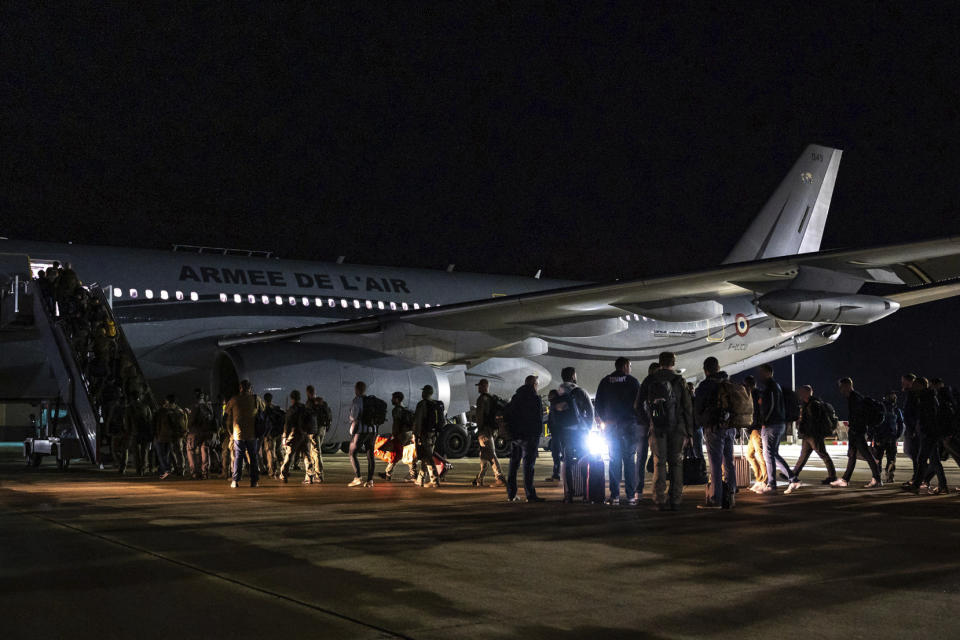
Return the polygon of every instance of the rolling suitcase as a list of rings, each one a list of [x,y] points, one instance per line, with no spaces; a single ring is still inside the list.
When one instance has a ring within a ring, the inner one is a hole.
[[[601,456],[586,455],[580,460],[579,465],[584,485],[584,502],[597,503],[602,504],[605,499],[605,464]]]
[[[751,483],[751,468],[745,456],[741,454],[736,454],[734,457],[734,463],[736,479],[737,488],[747,488]]]
[[[563,483],[564,495],[575,498],[584,496],[585,488],[586,475],[581,473],[580,464],[580,459],[572,456],[569,462],[565,459],[561,463],[561,478]],[[566,486],[567,470],[569,464],[572,472],[570,474],[571,482],[569,487]]]

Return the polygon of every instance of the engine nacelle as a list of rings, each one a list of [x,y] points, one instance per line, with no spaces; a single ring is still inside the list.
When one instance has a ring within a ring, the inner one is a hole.
[[[225,348],[217,353],[211,381],[213,399],[230,397],[236,393],[241,379],[249,379],[257,394],[271,392],[275,404],[283,408],[288,407],[290,391],[297,388],[305,398],[305,387],[313,384],[318,395],[327,400],[333,415],[333,423],[327,434],[326,442],[341,442],[349,439],[349,413],[356,382],[362,380],[367,384],[367,394],[374,395],[386,401],[389,407],[393,391],[402,391],[411,410],[420,399],[422,387],[429,384],[435,389],[434,398],[444,402],[449,416],[466,410],[463,369],[446,371],[379,352],[343,345],[307,343],[255,343]],[[390,431],[390,417],[382,430]]]
[[[759,299],[759,306],[765,313],[778,319],[787,321],[855,325],[865,325],[883,318],[897,311],[900,307],[899,303],[882,297],[856,294],[840,294],[825,292],[786,289],[769,293]]]

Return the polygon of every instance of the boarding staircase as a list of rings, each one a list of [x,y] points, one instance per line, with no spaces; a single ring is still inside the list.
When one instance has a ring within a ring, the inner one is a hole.
[[[55,435],[48,433],[46,438],[28,439],[25,443],[26,457],[37,465],[42,455],[56,455],[59,467],[67,467],[71,458],[85,458],[102,468],[103,462],[100,450],[101,428],[106,419],[105,410],[92,389],[92,382],[83,371],[87,353],[77,353],[66,330],[66,319],[61,316],[56,302],[41,295],[37,280],[33,278],[26,256],[22,256],[25,262],[11,274],[7,260],[0,259],[0,263],[5,269],[2,276],[3,292],[0,302],[0,331],[22,330],[32,328],[40,341],[59,391],[58,406],[66,409],[73,428]],[[124,355],[133,367],[140,386],[146,394],[145,400],[156,410],[157,403],[122,328],[113,313],[110,301],[98,284],[82,285],[93,299],[97,299],[116,328],[116,354],[113,364],[114,370]]]

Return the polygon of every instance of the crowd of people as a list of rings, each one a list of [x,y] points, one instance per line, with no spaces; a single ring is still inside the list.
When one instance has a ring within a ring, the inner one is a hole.
[[[613,372],[599,381],[594,401],[578,384],[574,367],[561,370],[561,384],[542,401],[537,375],[528,376],[509,401],[490,394],[488,380],[480,380],[473,415],[477,428],[480,467],[472,486],[485,487],[487,473],[493,473],[493,487],[504,487],[509,501],[519,501],[518,475],[522,469],[525,501],[540,502],[533,475],[546,415],[554,464],[550,480],[562,482],[565,503],[576,500],[637,505],[643,494],[647,467],[653,472],[653,502],[657,510],[677,510],[683,496],[685,452],[698,458],[705,450],[709,468],[703,509],[734,508],[738,467],[753,474],[749,490],[762,495],[777,495],[781,478],[789,495],[802,486],[799,476],[813,452],[820,457],[828,473],[821,483],[835,487],[848,487],[859,459],[866,462],[872,476],[865,489],[894,483],[898,442],[902,439],[913,468],[904,490],[935,495],[949,492],[942,462],[952,456],[960,467],[959,393],[939,379],[903,374],[900,389],[878,400],[861,395],[849,377],[838,380],[838,390],[847,403],[847,465],[839,477],[825,441],[838,433],[838,413],[808,385],[786,391],[775,379],[773,366],[762,365],[740,383],[730,380],[712,356],[703,362],[703,381],[696,387],[675,371],[676,355],[665,351],[650,365],[642,382],[632,375],[632,364],[625,356],[615,360]],[[299,389],[291,391],[286,411],[273,402],[272,394],[256,395],[249,380],[241,381],[239,394],[215,406],[200,388],[189,408],[180,407],[172,394],[158,406],[133,360],[119,342],[117,328],[102,300],[83,285],[68,263],[39,271],[36,282],[45,305],[68,339],[89,394],[103,420],[115,467],[123,475],[132,455],[136,474],[182,475],[205,480],[216,470],[236,488],[246,465],[251,486],[258,486],[261,473],[286,483],[295,469],[304,471],[303,484],[324,483],[323,443],[333,418],[330,407],[309,384],[302,399]],[[366,383],[357,381],[349,415],[351,440],[348,451],[354,475],[349,487],[373,487],[377,458],[388,465],[378,478],[390,482],[399,463],[408,466],[405,481],[436,488],[451,465],[436,449],[437,437],[447,423],[444,406],[427,384],[414,410],[407,409],[402,391],[392,393],[391,434],[377,437],[388,418],[386,403],[366,393]],[[802,450],[792,468],[778,452],[788,424],[795,424]],[[505,473],[497,455],[497,439],[509,441],[509,463]],[[736,440],[747,444],[743,461],[733,454]],[[603,452],[594,451],[591,441],[603,443]],[[360,454],[367,458],[365,474],[361,469]],[[596,464],[601,455],[610,463]]]
[[[703,362],[703,380],[693,389],[676,370],[675,354],[663,352],[642,381],[634,377],[629,359],[617,358],[613,372],[600,380],[594,401],[578,384],[574,367],[563,368],[559,388],[550,391],[545,406],[537,377],[531,374],[508,401],[490,393],[488,380],[480,380],[473,416],[477,429],[480,468],[471,485],[484,488],[491,473],[494,487],[504,487],[508,501],[541,502],[533,475],[546,417],[557,464],[552,477],[563,485],[563,502],[585,501],[637,505],[643,497],[648,451],[653,475],[652,503],[656,511],[678,510],[684,495],[684,450],[704,451],[710,465],[702,509],[733,509],[739,485],[762,495],[788,494],[801,488],[800,474],[813,452],[820,457],[827,472],[821,483],[839,488],[848,486],[859,459],[865,461],[873,476],[864,488],[876,488],[895,481],[897,442],[902,438],[913,465],[912,477],[902,488],[936,495],[948,491],[940,456],[952,456],[960,467],[960,443],[956,430],[957,393],[941,381],[904,375],[901,390],[878,401],[860,394],[849,377],[838,380],[838,390],[847,403],[847,465],[839,477],[826,445],[840,424],[836,410],[805,385],[793,392],[777,383],[772,365],[763,365],[740,383],[729,379],[712,356]],[[181,409],[171,395],[155,413],[136,395],[114,406],[105,422],[119,425],[114,446],[118,469],[124,473],[127,447],[135,454],[137,474],[147,473],[151,448],[162,479],[176,473],[207,479],[219,438],[221,478],[229,475],[233,488],[243,480],[245,466],[250,486],[258,486],[262,474],[287,483],[294,469],[302,467],[304,484],[324,483],[323,441],[332,420],[329,405],[308,385],[305,400],[297,389],[290,392],[287,410],[274,404],[272,394],[256,395],[249,380],[242,380],[239,392],[218,412],[200,389],[190,409]],[[407,465],[403,480],[425,487],[438,487],[448,463],[435,449],[438,435],[446,423],[445,409],[430,385],[424,387],[414,410],[407,408],[403,392],[393,392],[389,418],[385,403],[366,393],[366,384],[357,381],[349,415],[351,487],[373,487],[375,477],[392,482],[398,465]],[[801,448],[796,464],[790,466],[778,452],[789,423],[794,423]],[[497,455],[497,438],[509,441],[509,461],[504,470]],[[746,445],[744,459],[734,453],[737,440]],[[378,435],[388,418],[393,420],[389,434]],[[377,459],[386,462],[385,470],[375,475]],[[741,482],[749,468],[753,484]],[[522,471],[523,499],[518,481]],[[939,486],[929,487],[935,476]]]

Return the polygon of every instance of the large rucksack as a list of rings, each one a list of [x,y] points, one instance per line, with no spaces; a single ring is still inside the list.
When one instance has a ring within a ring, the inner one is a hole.
[[[748,428],[753,424],[754,412],[753,400],[749,390],[742,385],[724,379],[719,385],[718,395],[721,409],[721,423],[724,428]]]
[[[445,426],[446,420],[444,402],[433,400],[424,400],[425,404],[421,425],[420,426],[422,435],[427,435],[433,433],[437,433]]]
[[[650,422],[654,429],[661,432],[666,431],[677,424],[679,399],[676,392],[674,383],[680,376],[675,376],[669,379],[658,379],[650,383],[648,387],[647,410],[650,418]]]
[[[314,411],[317,421],[319,427],[328,428],[332,425],[332,412],[329,405],[325,402],[315,405]]]
[[[838,423],[838,417],[833,406],[825,401],[817,399],[811,399],[808,405],[808,414],[811,422],[810,427],[811,432],[809,435],[825,438],[834,435],[836,431]]]
[[[369,395],[363,397],[363,407],[361,415],[361,423],[366,426],[373,426],[378,427],[384,424],[387,418],[387,405],[385,401],[373,395]]]
[[[862,403],[862,417],[865,427],[869,430],[875,430],[885,419],[886,412],[882,403],[874,398],[864,396]]]
[[[957,412],[953,399],[953,395],[948,387],[944,387],[938,394],[939,407],[937,413],[938,435],[942,437],[952,436],[956,430]]]
[[[782,391],[785,417],[785,421],[788,423],[799,421],[801,413],[801,403],[795,391],[791,389],[783,389]]]
[[[495,419],[498,434],[505,439],[509,439],[510,434],[509,417],[510,405],[508,401],[496,395],[492,395],[493,401]]]
[[[577,401],[574,395],[574,391],[571,390],[561,395],[557,395],[551,403],[550,408],[550,412],[553,418],[553,426],[558,430],[579,429],[583,421],[583,416]]]
[[[192,417],[195,427],[197,433],[204,434],[213,434],[216,430],[217,422],[211,405],[207,402],[199,402],[194,409]]]

